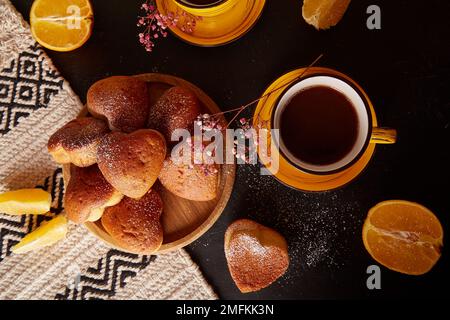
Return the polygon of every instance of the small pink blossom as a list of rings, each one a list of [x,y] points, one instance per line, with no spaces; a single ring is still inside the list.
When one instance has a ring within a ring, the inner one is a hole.
[[[148,0],[140,6],[144,13],[144,15],[138,17],[137,26],[143,28],[143,31],[138,34],[139,41],[146,51],[151,52],[153,47],[155,46],[155,41],[161,37],[166,38],[168,35],[167,29],[171,27],[177,27],[181,17],[183,17],[183,23],[180,27],[180,29],[187,33],[192,33],[196,24],[196,20],[200,20],[200,18],[191,15],[180,9],[175,12],[170,11],[165,15],[161,14],[156,7],[154,0]]]

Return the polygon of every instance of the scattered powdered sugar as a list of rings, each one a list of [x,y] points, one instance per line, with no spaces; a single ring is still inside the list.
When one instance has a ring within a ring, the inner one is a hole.
[[[240,201],[244,201],[247,212],[240,213],[258,222],[274,229],[281,233],[286,239],[288,243],[291,268],[298,270],[306,270],[314,268],[323,268],[334,269],[343,267],[349,261],[354,239],[359,239],[358,234],[365,214],[362,213],[354,191],[343,189],[319,193],[307,193],[295,190],[283,185],[271,176],[261,176],[259,172],[260,166],[243,165],[238,167],[238,177],[234,190],[245,190],[245,194],[233,195],[233,197],[244,197]]]
[[[231,245],[229,251],[228,256],[233,258],[238,259],[245,257],[245,255],[250,254],[253,258],[258,259],[262,259],[266,258],[268,251],[255,237],[247,234],[242,233],[237,235],[237,239],[235,241],[239,245]]]

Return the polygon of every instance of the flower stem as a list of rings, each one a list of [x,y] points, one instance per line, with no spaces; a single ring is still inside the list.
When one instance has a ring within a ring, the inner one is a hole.
[[[324,54],[320,54],[308,67],[306,67],[300,75],[291,81],[276,88],[272,90],[260,97],[238,108],[233,109],[223,112],[215,114],[216,115],[221,115],[237,111],[237,112],[227,125],[228,128],[244,110],[249,107],[263,99],[269,96],[273,93],[288,86],[293,83],[301,79],[309,70],[312,67],[322,58]]]

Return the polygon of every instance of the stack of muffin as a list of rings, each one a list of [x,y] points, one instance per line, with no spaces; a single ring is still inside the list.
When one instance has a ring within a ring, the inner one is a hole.
[[[77,224],[89,221],[100,221],[103,227],[120,246],[128,251],[143,254],[149,254],[158,250],[163,242],[163,229],[160,220],[163,210],[163,202],[154,185],[158,179],[165,188],[176,195],[190,200],[205,201],[214,199],[217,195],[219,179],[219,166],[215,164],[208,164],[208,170],[201,164],[181,163],[170,158],[172,133],[177,129],[187,129],[192,133],[194,121],[201,112],[201,105],[195,94],[186,88],[176,86],[169,89],[152,105],[146,82],[133,77],[120,76],[100,80],[89,89],[87,97],[87,107],[91,116],[76,119],[68,123],[53,134],[48,141],[48,150],[56,162],[70,165],[64,204],[68,218]]]

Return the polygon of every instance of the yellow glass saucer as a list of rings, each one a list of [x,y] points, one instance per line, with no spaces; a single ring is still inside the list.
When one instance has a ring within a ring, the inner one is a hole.
[[[170,27],[171,32],[181,39],[191,44],[202,46],[217,46],[224,45],[236,40],[241,37],[253,27],[261,15],[265,4],[266,0],[228,0],[227,5],[227,10],[218,10],[217,14],[212,14],[208,9],[192,9],[192,12],[187,12],[187,18],[196,20],[196,26],[191,33],[183,31],[182,27],[186,17],[181,16],[176,27]],[[161,14],[166,15],[170,12],[179,13],[183,10],[174,0],[156,0],[156,4],[158,9]],[[211,9],[214,13],[214,8]]]
[[[293,188],[305,191],[325,191],[335,189],[343,186],[355,179],[366,167],[374,154],[375,148],[375,143],[370,143],[361,157],[353,165],[342,171],[337,173],[324,175],[318,175],[305,172],[294,166],[281,154],[279,154],[279,170],[271,173],[281,182]],[[359,89],[371,110],[373,128],[377,127],[377,120],[374,108],[369,98],[363,89],[357,83],[347,76],[332,69],[316,67],[312,67],[307,72],[305,68],[292,71],[282,76],[270,85],[263,95],[264,98],[259,101],[254,114],[253,123],[255,128],[263,127],[269,130],[271,129],[272,112],[276,106],[279,96],[283,93],[285,88],[299,77],[305,72],[303,76],[307,76],[317,74],[325,74],[337,76],[346,80]]]

